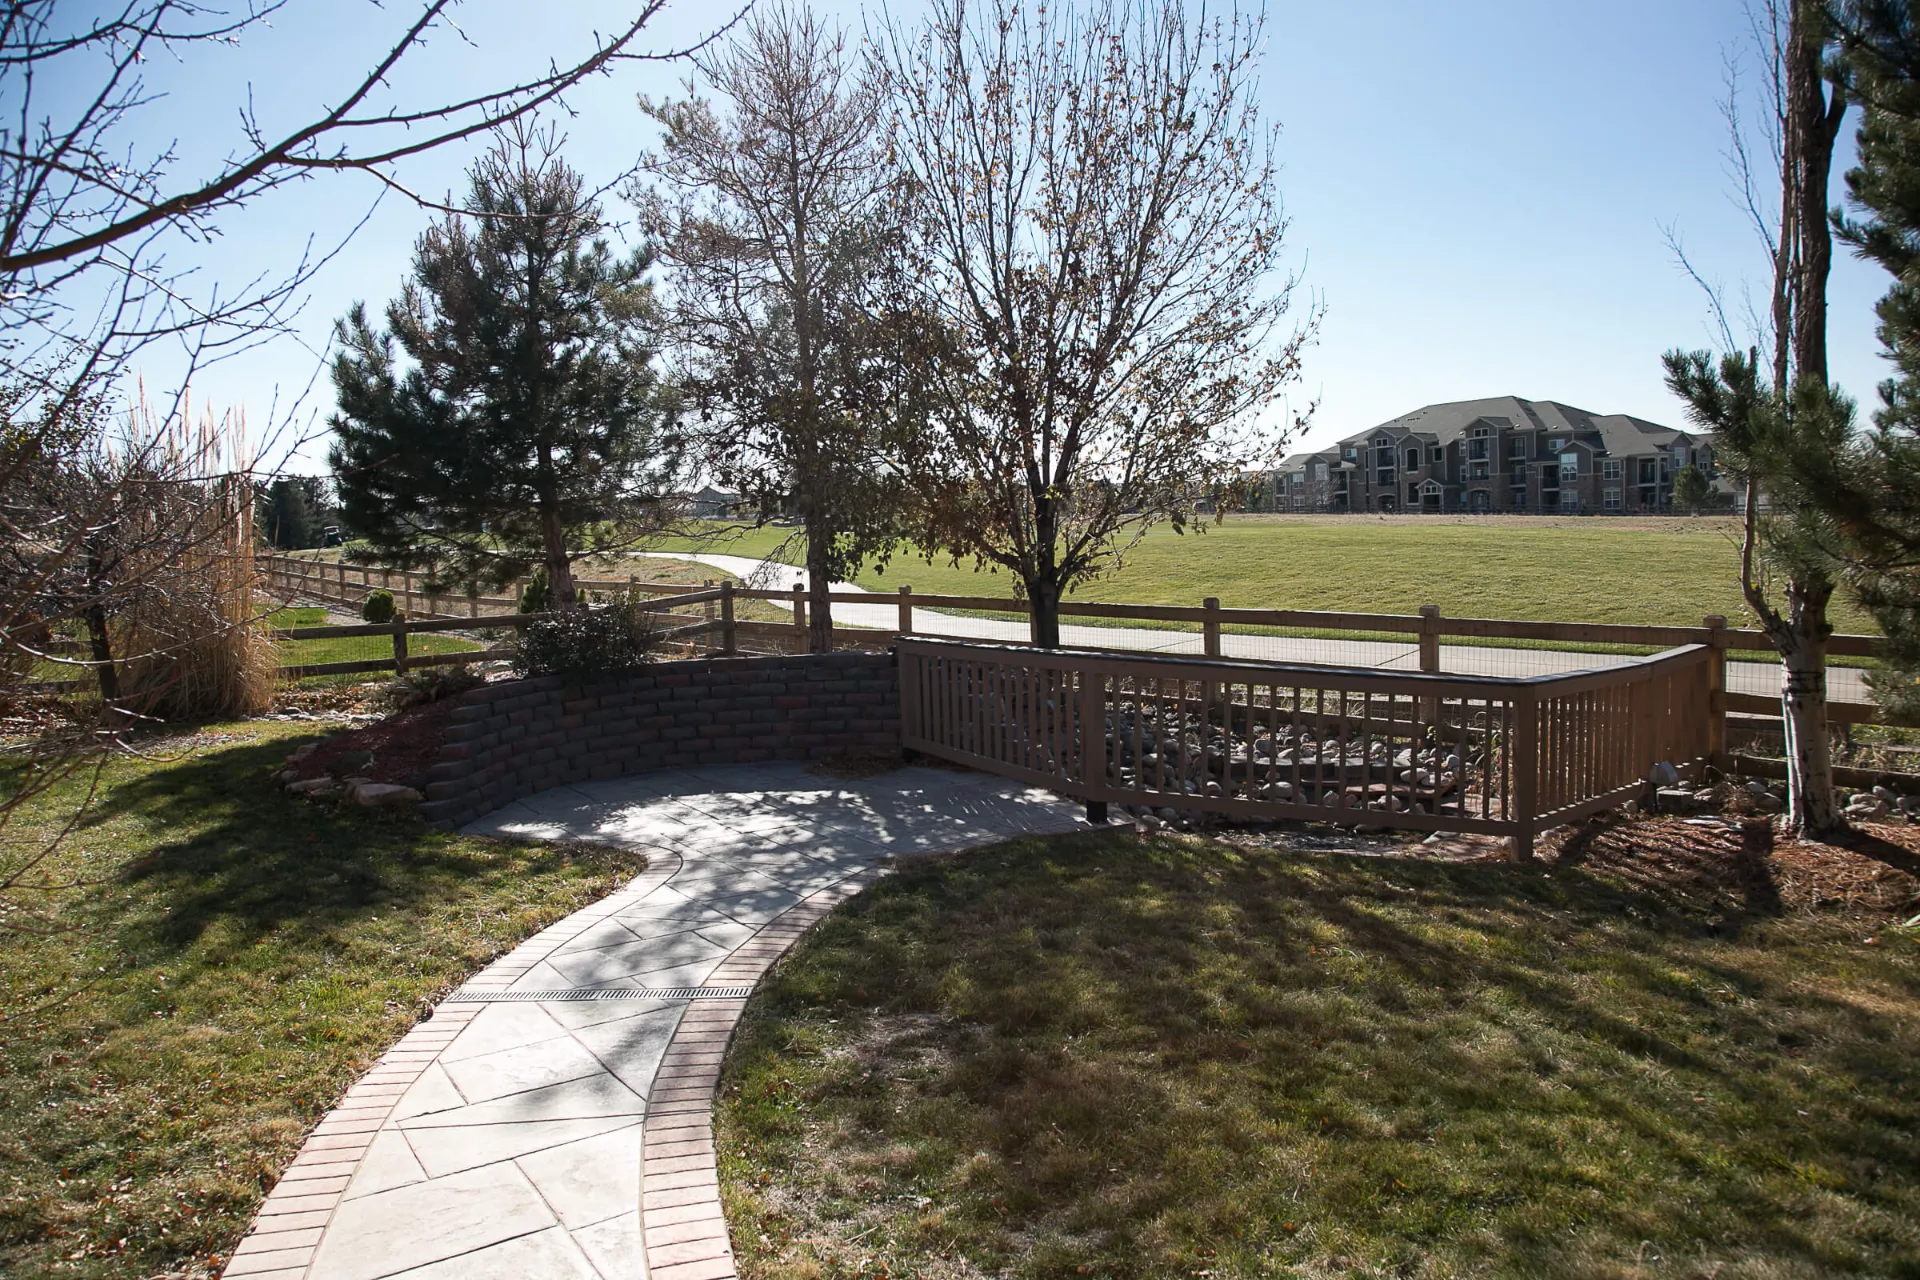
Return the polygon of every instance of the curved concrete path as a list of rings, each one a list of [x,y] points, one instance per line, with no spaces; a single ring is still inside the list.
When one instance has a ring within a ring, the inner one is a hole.
[[[1228,632],[1221,636],[1224,657],[1253,660],[1417,671],[1419,646],[1413,642],[1289,637]],[[1603,653],[1449,644],[1441,646],[1442,670],[1461,675],[1522,677],[1610,667],[1628,661],[1628,657]],[[1199,633],[1145,628],[1102,627],[1063,623],[1060,631],[1065,645],[1094,648],[1111,647],[1165,654],[1202,654],[1204,645]],[[914,615],[917,634],[1004,643],[1027,643],[1030,631],[1024,622],[958,615],[916,605]],[[772,588],[805,577],[802,570],[776,562],[723,554],[635,552],[636,556],[690,560],[722,569],[754,587]],[[832,609],[836,626],[892,631],[898,623],[897,599],[850,583],[833,583],[832,591],[874,595],[876,604],[836,603]],[[1768,698],[1779,695],[1780,665],[1734,659],[1727,664],[1729,691]],[[1829,694],[1837,701],[1860,704],[1874,701],[1862,669],[1847,667],[1828,668]]]
[[[223,1275],[261,1280],[723,1280],[736,1274],[718,1196],[709,1113],[724,1049],[753,983],[808,927],[883,873],[885,860],[1085,827],[1080,808],[1049,794],[977,774],[918,767],[848,782],[780,764],[678,771],[548,790],[469,825],[467,833],[604,840],[647,852],[649,869],[621,890],[546,929],[477,975],[378,1061],[318,1126],[269,1197]]]

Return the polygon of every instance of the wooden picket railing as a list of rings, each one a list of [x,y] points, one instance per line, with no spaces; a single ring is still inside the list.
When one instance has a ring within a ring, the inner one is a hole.
[[[1056,651],[906,638],[899,640],[903,745],[911,750],[1040,785],[1086,801],[1101,814],[1110,802],[1213,812],[1244,819],[1336,820],[1391,827],[1507,836],[1525,858],[1540,831],[1613,806],[1643,790],[1652,764],[1665,761],[1689,777],[1711,758],[1707,711],[1714,693],[1715,659],[1709,648],[1693,644],[1603,670],[1524,678],[1470,677],[1088,651]]]

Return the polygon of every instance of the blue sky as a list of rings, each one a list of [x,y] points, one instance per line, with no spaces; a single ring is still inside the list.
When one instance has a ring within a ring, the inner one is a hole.
[[[1284,126],[1282,184],[1296,269],[1328,313],[1293,400],[1320,404],[1304,442],[1319,443],[1432,402],[1507,393],[1682,424],[1659,375],[1662,350],[1713,342],[1703,294],[1672,262],[1663,231],[1673,225],[1698,265],[1737,305],[1742,285],[1763,291],[1767,263],[1733,199],[1724,159],[1724,60],[1746,34],[1741,0],[1616,0],[1603,6],[1551,0],[1380,0],[1367,4],[1274,0],[1263,79],[1264,108]],[[147,141],[179,140],[184,172],[201,172],[238,140],[236,106],[250,89],[268,127],[303,120],[368,66],[411,15],[407,0],[297,0],[270,30],[178,66],[155,62],[148,81],[169,94],[142,122]],[[309,291],[298,341],[283,341],[199,374],[194,400],[209,407],[243,406],[259,434],[276,401],[282,412],[309,386],[333,320],[358,298],[378,307],[396,291],[427,213],[391,195]],[[629,5],[601,0],[467,0],[458,13],[465,41],[443,34],[395,88],[415,99],[458,94],[580,50],[590,30],[616,27]],[[351,174],[297,185],[226,219],[215,245],[174,254],[214,279],[235,282],[295,257],[310,236],[328,247],[376,203],[373,180]],[[650,139],[633,97],[671,93],[683,70],[658,64],[629,67],[572,94],[568,158],[595,180],[626,168]],[[1865,402],[1884,373],[1870,314],[1884,275],[1842,253],[1836,262],[1830,315],[1833,375]],[[411,187],[437,195],[459,185],[471,148],[410,161],[400,175]],[[725,7],[671,4],[654,43],[663,48],[725,18]],[[159,353],[144,366],[150,387],[165,387],[173,370]],[[332,403],[324,375],[304,403],[323,419]],[[313,445],[293,468],[319,470],[322,447]],[[859,5],[822,5],[858,26]],[[900,0],[895,16],[913,15],[915,0]]]

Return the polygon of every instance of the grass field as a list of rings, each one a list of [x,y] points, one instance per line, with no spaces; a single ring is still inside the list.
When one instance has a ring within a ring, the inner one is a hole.
[[[199,1276],[240,1239],[257,1204],[314,1123],[371,1061],[415,1021],[422,1006],[498,954],[633,875],[638,865],[618,855],[505,844],[429,832],[415,819],[304,801],[283,795],[267,775],[308,730],[260,723],[214,727],[109,768],[103,801],[50,870],[88,886],[59,897],[54,933],[0,933],[0,1276]],[[75,798],[71,788],[5,832],[12,850],[43,834]]]
[[[1208,595],[1228,606],[1413,614],[1422,604],[1435,604],[1450,616],[1697,626],[1706,614],[1721,613],[1740,626],[1749,622],[1739,591],[1737,525],[1728,518],[1299,517],[1242,515],[1182,536],[1163,526],[1149,533],[1115,574],[1080,587],[1075,598],[1114,602],[1195,605]],[[856,579],[863,586],[890,591],[903,582],[924,593],[1011,596],[1009,578],[908,555],[895,560],[884,573],[869,568]],[[700,549],[765,557],[793,532],[788,529],[760,529],[732,538],[662,543],[661,550]],[[1843,603],[1835,617],[1842,631],[1873,630],[1865,614]]]
[[[1542,868],[1243,849],[1208,840],[1101,835],[1015,843],[899,871],[816,928],[753,999],[724,1076],[716,1139],[732,1236],[749,1280],[1259,1277],[1717,1277],[1721,1280],[1920,1275],[1920,944],[1881,919],[1770,910],[1762,884],[1728,902],[1568,864]]]

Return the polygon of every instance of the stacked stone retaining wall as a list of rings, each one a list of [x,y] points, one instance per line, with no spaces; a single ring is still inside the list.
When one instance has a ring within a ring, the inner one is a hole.
[[[461,696],[431,776],[422,816],[453,827],[546,788],[667,768],[898,752],[900,744],[897,664],[892,653],[849,652],[828,655],[719,658],[662,663],[620,681],[582,686],[552,676],[488,685]]]

